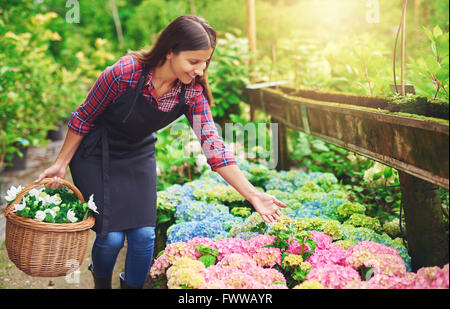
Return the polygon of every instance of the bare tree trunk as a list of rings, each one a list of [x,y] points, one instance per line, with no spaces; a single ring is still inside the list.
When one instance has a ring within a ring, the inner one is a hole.
[[[403,0],[403,16],[401,34],[401,95],[405,97],[405,84],[404,80],[405,70],[405,66],[406,46],[406,14],[407,0]]]
[[[191,15],[196,15],[196,13],[195,0],[190,0],[190,11]]]
[[[247,14],[247,26],[248,46],[249,50],[252,54],[252,55],[249,61],[250,73],[252,73],[253,65],[256,60],[256,31],[255,8],[255,0],[246,0]],[[251,106],[250,109],[250,121],[256,121],[256,109]],[[255,81],[253,76],[251,75],[250,79],[252,83]]]
[[[110,3],[113,17],[115,25],[118,38],[118,41],[121,48],[124,44],[123,36],[122,31],[120,20],[118,15],[118,11],[117,6],[115,0],[110,0]]]
[[[420,13],[421,0],[415,0],[414,7],[414,27],[416,34],[419,32]]]

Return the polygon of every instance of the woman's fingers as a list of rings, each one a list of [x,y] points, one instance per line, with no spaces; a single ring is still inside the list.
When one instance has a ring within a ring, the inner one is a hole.
[[[274,203],[278,206],[284,208],[286,207],[286,204],[278,200],[279,199],[274,198]]]

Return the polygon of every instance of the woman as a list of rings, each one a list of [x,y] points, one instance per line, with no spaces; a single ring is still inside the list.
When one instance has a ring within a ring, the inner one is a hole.
[[[250,202],[266,222],[274,222],[281,214],[278,208],[286,205],[271,196],[257,191],[247,180],[235,163],[235,159],[218,135],[212,119],[209,105],[212,99],[206,76],[206,72],[216,45],[216,31],[202,19],[194,16],[181,16],[168,25],[161,33],[153,48],[149,51],[139,51],[123,57],[101,74],[90,91],[84,103],[73,113],[68,125],[69,129],[63,146],[55,162],[38,177],[37,182],[45,178],[54,178],[47,188],[59,188],[69,166],[73,180],[84,196],[93,194],[98,211],[93,229],[97,234],[92,250],[92,264],[88,266],[94,276],[95,288],[111,288],[111,278],[116,259],[126,236],[128,244],[124,273],[120,277],[122,288],[141,288],[145,282],[152,259],[156,220],[156,191],[155,132],[185,114],[201,143],[212,170],[217,172],[232,186]]]

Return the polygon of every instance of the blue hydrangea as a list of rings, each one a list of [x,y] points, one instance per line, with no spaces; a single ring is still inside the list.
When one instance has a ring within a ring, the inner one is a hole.
[[[222,223],[206,221],[203,221],[199,221],[181,222],[177,224],[172,225],[168,230],[168,237],[167,242],[168,244],[176,242],[186,242],[196,237],[204,237],[209,238],[222,237],[229,234],[223,229]]]
[[[261,235],[257,232],[245,231],[247,232],[241,232],[236,234],[235,238],[240,238],[245,240],[249,240],[259,235]]]
[[[184,221],[200,221],[212,216],[217,215],[223,213],[229,213],[229,209],[227,206],[218,204],[210,204],[205,202],[195,201],[185,203],[178,205],[175,214],[176,222],[178,223]]]
[[[305,182],[312,182],[318,185],[322,188],[327,192],[333,188],[333,185],[338,183],[338,181],[334,174],[328,173],[316,172],[306,173],[302,171],[300,172],[299,172],[298,176],[293,182],[296,187],[302,187]]]
[[[214,222],[220,223],[225,231],[229,231],[233,226],[240,224],[241,224],[245,221],[240,217],[236,216],[234,216],[226,212],[222,212],[222,213],[217,214],[210,217],[205,220],[205,221]]]
[[[267,183],[265,187],[266,190],[279,190],[285,192],[294,192],[296,188],[295,187],[291,182],[286,181],[279,178],[271,178]]]

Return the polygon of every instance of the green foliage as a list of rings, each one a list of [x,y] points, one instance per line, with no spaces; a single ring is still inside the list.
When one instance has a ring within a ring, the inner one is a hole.
[[[197,244],[196,249],[198,253],[203,254],[197,259],[204,264],[206,268],[212,265],[215,265],[216,262],[218,257],[218,250],[216,249],[212,249],[208,246],[206,245],[198,245]]]
[[[245,85],[249,84],[249,72],[246,62],[249,58],[249,54],[247,50],[247,39],[239,38],[230,33],[225,33],[224,36],[219,38],[217,44],[213,58],[208,69],[210,86],[214,97],[214,105],[211,110],[213,118],[222,125],[227,122],[243,122],[241,118],[241,113],[239,105],[243,96],[243,92]]]
[[[341,183],[356,183],[361,181],[363,174],[362,170],[366,169],[370,165],[370,161],[347,150],[307,135],[302,132],[298,132],[290,136],[290,142],[293,146],[293,150],[291,153],[291,159],[297,162],[297,166],[313,172],[332,173]]]
[[[442,30],[439,26],[435,26],[431,32],[427,27],[423,27],[425,33],[431,43],[431,54],[424,55],[414,62],[412,66],[415,74],[421,77],[422,82],[417,84],[416,87],[419,93],[422,93],[430,97],[435,101],[446,102],[448,105],[449,99],[449,33]]]

